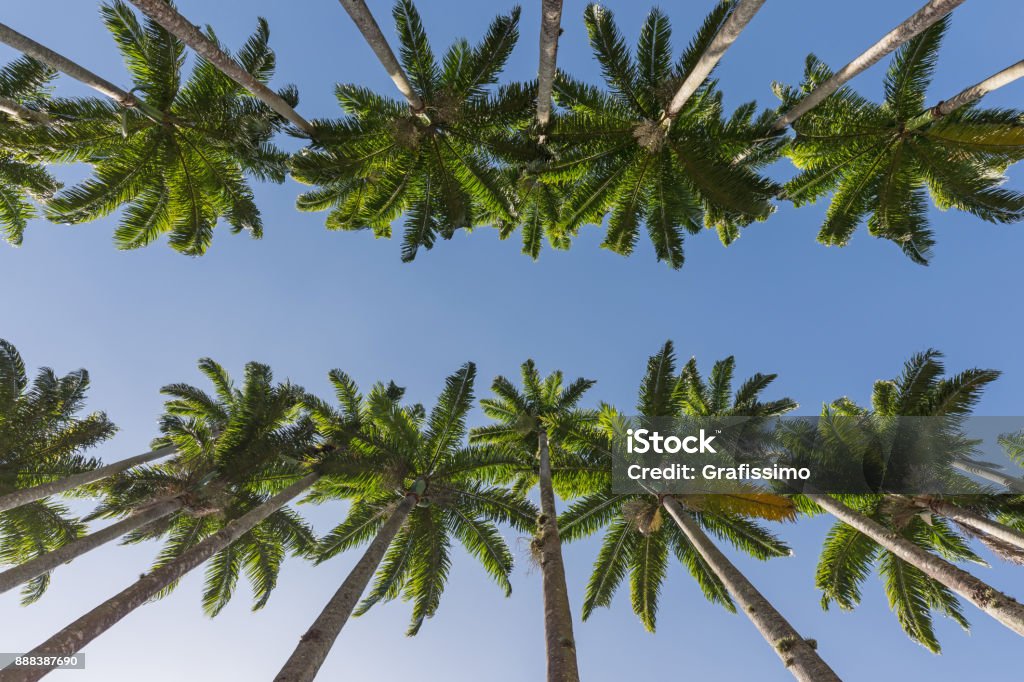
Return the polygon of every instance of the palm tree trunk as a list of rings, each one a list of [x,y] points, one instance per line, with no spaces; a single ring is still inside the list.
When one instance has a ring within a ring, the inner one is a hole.
[[[183,501],[175,499],[155,504],[118,522],[0,573],[0,594],[5,592],[46,573],[85,554],[152,522],[170,515],[183,507]]]
[[[1024,550],[1024,533],[1013,528],[997,522],[983,515],[968,509],[941,499],[931,498],[923,502],[927,508],[939,515],[950,519],[958,523],[977,530],[989,536],[1018,548]]]
[[[795,629],[755,587],[746,577],[717,547],[674,497],[664,496],[662,504],[697,551],[712,569],[763,636],[776,652],[794,677],[802,682],[841,682],[840,678],[818,654],[813,645],[799,634]]]
[[[936,105],[917,118],[907,123],[906,128],[912,130],[918,128],[952,113],[958,109],[979,100],[990,92],[1021,78],[1024,77],[1024,60],[1020,61],[965,89],[953,97]]]
[[[762,6],[765,0],[740,0],[721,27],[713,40],[675,94],[666,112],[666,116],[669,121],[674,120],[692,95],[706,79],[728,49]]]
[[[137,8],[212,64],[220,71],[256,97],[274,111],[292,123],[310,137],[314,135],[314,127],[280,96],[248,72],[228,54],[223,51],[196,26],[189,21],[164,0],[128,0]]]
[[[923,549],[828,495],[813,494],[808,497],[836,518],[857,530],[900,558],[970,602],[1018,634],[1024,636],[1024,606],[1009,596],[996,590],[971,574]]]
[[[957,460],[951,463],[954,468],[1005,487],[1010,490],[1016,492],[1024,492],[1024,480],[998,472],[982,466],[976,465],[964,460]]]
[[[339,0],[344,8],[358,28],[400,92],[407,101],[410,108],[415,115],[424,112],[424,102],[414,90],[408,78],[364,0]]]
[[[538,521],[538,535],[535,542],[539,551],[542,580],[548,682],[579,682],[579,677],[571,610],[559,535],[552,479],[549,446],[546,431],[541,430],[539,434],[539,469],[540,517]]]
[[[288,660],[275,678],[273,682],[311,682],[326,659],[331,649],[385,555],[391,543],[405,522],[418,500],[417,495],[409,494],[399,503],[339,588],[304,635]]]
[[[172,446],[167,446],[88,471],[76,474],[51,482],[19,490],[0,496],[0,513],[50,496],[64,493],[80,486],[100,480],[139,465],[165,457],[176,452],[176,448]]]
[[[904,43],[910,40],[944,17],[965,0],[930,0],[927,4],[887,34],[880,40],[821,84],[780,117],[773,125],[773,131],[780,132],[803,115],[815,107],[854,77],[864,71],[895,50]]]
[[[542,20],[540,34],[540,49],[536,111],[536,120],[540,138],[543,144],[545,137],[545,132],[550,122],[553,86],[556,74],[558,42],[561,31],[562,0],[541,0],[541,8]]]
[[[108,97],[113,99],[123,106],[132,107],[138,103],[134,96],[78,64],[40,44],[0,22],[0,41],[17,50],[85,84]]]
[[[26,123],[44,125],[49,125],[50,119],[45,113],[27,108],[14,100],[4,97],[0,97],[0,112],[7,114]]]
[[[320,475],[311,473],[240,517],[231,521],[216,533],[188,550],[171,562],[144,575],[132,585],[68,625],[32,651],[31,656],[68,656],[77,652],[157,594],[220,551],[236,542],[239,538],[315,483]],[[33,682],[42,678],[51,670],[38,668],[4,672],[3,682]]]

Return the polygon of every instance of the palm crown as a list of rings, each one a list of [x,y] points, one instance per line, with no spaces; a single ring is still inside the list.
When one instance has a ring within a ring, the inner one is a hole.
[[[134,81],[137,106],[126,108],[101,100],[54,100],[47,111],[62,124],[48,131],[41,143],[51,161],[86,161],[93,165],[95,176],[55,197],[48,207],[48,215],[58,222],[77,223],[92,220],[127,205],[114,238],[119,248],[143,247],[166,233],[173,248],[188,255],[202,255],[211,244],[213,229],[220,218],[226,219],[233,232],[248,231],[255,239],[262,235],[262,222],[246,177],[284,181],[287,155],[269,142],[283,120],[200,57],[188,80],[183,83],[184,44],[153,21],[141,23],[126,4],[118,0],[101,8],[104,21],[122,53]],[[235,57],[245,70],[262,81],[270,79],[276,60],[268,46],[269,28],[262,19],[257,30]],[[293,89],[281,93],[293,103],[298,99]]]
[[[27,122],[20,122],[0,112],[0,143],[3,149],[0,153],[0,227],[7,242],[16,246],[21,244],[28,219],[36,215],[35,209],[29,199],[48,200],[60,186],[48,173],[37,156],[33,155],[25,144],[25,137],[32,134]],[[31,105],[38,109],[47,97],[46,86],[53,77],[54,72],[31,58],[21,58],[0,68],[0,96],[24,105]]]
[[[945,614],[964,627],[969,627],[957,597],[945,586],[848,525],[836,523],[827,535],[818,565],[816,580],[825,609],[834,602],[844,609],[854,609],[860,602],[863,583],[876,567],[883,580],[889,602],[902,628],[913,639],[935,653],[941,649],[933,627],[933,613]],[[991,370],[971,369],[946,378],[940,352],[931,350],[908,359],[900,378],[874,383],[871,414],[887,417],[901,416],[920,417],[945,416],[956,417],[968,414],[979,399],[984,387],[996,379],[999,373]],[[845,503],[902,537],[951,561],[970,561],[984,565],[984,561],[971,550],[960,529],[941,517],[930,514],[911,498],[891,495],[850,495],[842,497]],[[825,409],[823,420],[863,415],[869,412],[842,398]],[[842,451],[842,442],[831,438],[825,446],[832,452]],[[982,541],[999,551],[985,536],[978,536]],[[833,436],[844,429],[828,429]],[[994,507],[998,500],[992,499],[987,504]],[[857,447],[863,440],[857,432]],[[959,504],[964,498],[950,498]]]
[[[83,369],[59,378],[49,367],[41,369],[33,382],[29,382],[23,360],[15,347],[0,339],[0,491],[5,492],[36,485],[92,469],[99,465],[98,460],[86,456],[83,452],[111,438],[117,429],[102,412],[81,416],[89,384],[89,374]],[[48,500],[40,500],[0,513],[0,564],[20,564],[74,540],[84,532],[84,525],[70,516],[67,506]],[[43,575],[29,582],[22,594],[26,603],[38,599],[49,585],[49,575]]]
[[[363,613],[376,603],[401,597],[413,603],[412,620],[407,634],[417,634],[424,621],[435,614],[448,579],[453,540],[460,542],[508,594],[513,555],[494,524],[501,521],[523,530],[531,527],[537,511],[520,496],[492,483],[508,476],[509,455],[492,446],[464,445],[467,412],[472,408],[475,366],[469,363],[447,379],[446,386],[429,416],[421,405],[401,405],[404,390],[392,384],[377,384],[364,398],[348,376],[338,371],[331,374],[341,406],[340,410],[310,398],[312,414],[330,446],[346,453],[316,485],[310,499],[316,501],[341,498],[353,501],[344,521],[321,540],[321,561],[372,539],[398,504],[410,493],[419,501],[389,546],[370,592],[356,613]]]
[[[570,186],[560,213],[563,228],[572,234],[584,223],[599,223],[610,209],[611,213],[603,246],[624,255],[633,252],[640,226],[645,223],[658,259],[677,269],[683,264],[683,234],[700,232],[702,224],[718,229],[723,242],[728,244],[738,236],[737,227],[769,216],[775,186],[753,170],[774,154],[774,145],[753,147],[756,132],[753,119],[755,104],[741,105],[728,121],[723,118],[721,95],[712,81],[705,81],[675,118],[666,113],[673,95],[708,46],[736,3],[719,3],[678,60],[673,63],[669,20],[659,10],[652,10],[643,26],[634,59],[615,25],[611,11],[594,4],[588,6],[584,16],[594,53],[609,87],[609,93],[561,75],[555,87],[556,100],[569,111],[556,119],[550,135],[558,156],[542,173],[549,181]]]
[[[935,120],[926,106],[926,92],[936,65],[940,44],[949,23],[948,16],[904,45],[895,55],[885,80],[884,102],[876,104],[845,87],[793,124],[797,135],[786,153],[803,172],[786,184],[783,194],[799,206],[832,192],[831,202],[818,241],[831,245],[845,245],[866,216],[870,235],[894,241],[913,261],[927,265],[934,241],[927,217],[927,193],[938,208],[963,210],[993,223],[1015,222],[1024,218],[1024,194],[1000,188],[1008,165],[1024,157],[1024,127],[1017,111],[967,106]],[[798,89],[775,86],[786,107],[832,74],[827,67],[811,55],[807,62],[804,84]]]
[[[173,445],[178,453],[170,462],[133,469],[103,484],[104,502],[90,515],[94,518],[126,516],[161,500],[178,499],[184,503],[180,512],[128,534],[128,544],[164,537],[165,543],[153,567],[165,566],[233,520],[264,503],[271,494],[302,475],[302,463],[314,450],[315,429],[301,407],[302,389],[290,384],[276,384],[269,368],[259,363],[248,363],[242,386],[235,386],[225,369],[211,359],[202,359],[198,367],[216,388],[213,396],[189,384],[170,384],[161,390],[169,396],[156,445]],[[310,557],[317,545],[310,526],[286,506],[278,510],[231,545],[214,555],[207,569],[202,608],[210,615],[215,615],[229,602],[242,570],[250,580],[255,597],[254,610],[265,605],[275,585],[284,558],[290,553]],[[169,594],[173,585],[160,594]]]
[[[583,610],[585,620],[597,606],[607,606],[628,572],[630,579],[633,609],[648,630],[654,631],[660,591],[666,575],[670,551],[686,567],[707,598],[734,612],[734,604],[724,584],[677,525],[663,522],[664,511],[659,495],[618,493],[612,489],[611,472],[612,441],[625,430],[626,417],[609,406],[604,406],[592,431],[578,433],[572,442],[597,454],[604,477],[603,483],[571,505],[558,521],[563,539],[578,539],[606,528],[604,540],[588,585]],[[710,384],[723,399],[715,399],[704,387],[693,361],[677,376],[674,348],[670,341],[648,361],[647,372],[640,386],[637,408],[641,420],[677,416],[681,414],[765,416],[786,412],[795,405],[788,398],[764,403],[757,399],[774,377],[761,374],[747,381],[730,404],[732,358],[717,363]],[[787,499],[768,494],[730,495],[689,494],[674,496],[702,528],[760,560],[790,554],[787,546],[750,517],[775,521],[795,519],[795,509]],[[720,414],[704,408],[717,406],[723,408]]]
[[[377,237],[390,237],[392,221],[406,214],[402,260],[412,260],[420,247],[431,248],[438,236],[451,239],[456,229],[514,219],[515,208],[496,164],[494,147],[507,139],[507,129],[522,117],[533,95],[523,86],[506,86],[495,92],[493,87],[517,40],[519,8],[496,18],[479,44],[472,48],[466,40],[455,41],[438,64],[417,11],[411,0],[397,0],[393,11],[401,46],[401,60],[415,91],[424,103],[423,111],[412,111],[408,105],[375,94],[357,85],[339,85],[335,93],[347,116],[337,121],[318,121],[315,145],[293,158],[292,169],[295,179],[318,187],[298,198],[300,210],[332,210],[326,221],[329,228],[348,230],[372,229]]]

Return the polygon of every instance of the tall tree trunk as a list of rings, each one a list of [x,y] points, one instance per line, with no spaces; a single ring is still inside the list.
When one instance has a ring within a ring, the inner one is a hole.
[[[273,682],[311,682],[326,659],[334,643],[353,612],[359,600],[384,557],[391,543],[405,522],[418,500],[417,496],[409,494],[399,503],[339,588],[304,635],[288,660],[275,678]]]
[[[424,112],[424,102],[414,90],[408,78],[364,0],[339,0],[342,5],[358,28],[400,92],[407,101],[410,108],[415,115]]]
[[[663,505],[700,555],[708,564],[765,639],[773,648],[794,677],[802,682],[841,682],[839,677],[819,655],[812,644],[802,637],[796,630],[754,586],[746,577],[717,547],[674,497],[666,496],[663,500]]]
[[[552,107],[552,97],[554,81],[556,76],[558,43],[561,31],[562,0],[541,0],[541,11],[540,48],[536,110],[536,119],[540,140],[544,142],[546,129],[549,125]]]
[[[828,495],[814,494],[807,496],[836,518],[873,540],[886,549],[973,604],[1018,634],[1024,636],[1024,606],[1009,596],[996,590],[971,574],[918,546]]]
[[[292,123],[312,138],[314,134],[314,127],[282,98],[266,85],[246,71],[238,62],[222,50],[197,27],[189,21],[164,0],[128,0],[137,8],[212,64],[220,71],[248,91],[271,109]]]
[[[176,499],[157,503],[120,521],[49,552],[0,573],[0,593],[3,593],[46,573],[85,554],[152,522],[175,513],[183,507],[183,502]]]
[[[538,439],[540,514],[535,542],[539,551],[542,580],[548,682],[579,682],[579,677],[570,603],[558,529],[550,459],[549,445],[546,431],[541,430]]]
[[[793,107],[782,115],[773,125],[773,131],[781,132],[803,115],[815,107],[854,77],[864,71],[944,17],[965,0],[930,0],[927,4],[859,56],[845,66],[803,98]]]
[[[7,114],[25,123],[43,125],[49,125],[50,121],[49,117],[43,112],[28,108],[12,99],[4,97],[0,97],[0,112]]]
[[[965,460],[956,460],[952,462],[953,468],[973,475],[996,484],[1003,486],[1012,491],[1020,493],[1024,493],[1024,480],[989,469],[989,468],[974,464]]]
[[[80,486],[100,480],[139,465],[165,457],[175,452],[176,448],[171,445],[88,471],[72,475],[62,479],[39,485],[14,491],[0,497],[0,513],[50,496],[64,493]]]
[[[990,92],[1024,77],[1024,60],[1020,61],[965,89],[953,97],[936,105],[917,118],[907,123],[906,128],[912,130],[944,117],[962,107],[978,101]]]
[[[188,550],[171,562],[144,575],[132,585],[68,625],[32,651],[28,656],[67,656],[76,653],[151,598],[220,551],[234,543],[243,535],[313,485],[320,476],[313,472],[294,483],[259,506],[227,524],[219,531]],[[4,672],[3,682],[33,682],[45,676],[51,670],[37,668]]]
[[[1024,550],[1024,534],[1013,528],[997,522],[983,515],[971,510],[938,498],[929,498],[921,502],[929,509],[939,515],[950,519],[958,523],[977,530],[989,536],[1018,548]]]
[[[706,79],[728,49],[762,6],[765,0],[740,0],[722,25],[709,46],[701,56],[697,64],[678,89],[665,113],[670,122],[676,118],[688,100]]]
[[[40,44],[0,22],[0,41],[17,50],[85,84],[108,97],[113,99],[123,106],[132,107],[138,103],[134,96],[78,64]]]

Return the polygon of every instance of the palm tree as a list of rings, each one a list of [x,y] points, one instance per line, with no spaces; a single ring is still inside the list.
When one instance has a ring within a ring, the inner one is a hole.
[[[1005,223],[1024,219],[1024,194],[1000,188],[1007,166],[1024,157],[1024,126],[1020,126],[1020,112],[964,107],[937,118],[925,105],[925,94],[934,69],[941,40],[949,22],[944,18],[902,47],[895,56],[885,81],[885,100],[877,105],[844,87],[793,126],[797,135],[786,153],[803,172],[786,184],[783,194],[799,206],[832,192],[831,206],[817,240],[825,244],[843,246],[866,216],[870,234],[893,241],[915,262],[927,265],[934,240],[926,216],[926,189],[939,209],[958,208],[990,222]],[[808,92],[830,77],[830,70],[811,56],[808,61],[802,92]],[[786,103],[798,98],[797,90],[782,88],[778,92]]]
[[[945,17],[965,0],[929,0],[924,6],[884,36],[867,50],[834,74],[828,76],[815,84],[814,88],[798,101],[790,103],[789,107],[775,122],[772,127],[773,132],[780,133],[802,116],[825,101],[853,78],[869,68],[883,58]]]
[[[236,388],[223,368],[210,360],[202,360],[199,367],[214,385],[216,398],[189,384],[171,384],[162,390],[170,399],[160,426],[164,434],[157,444],[173,444],[179,454],[171,464],[135,470],[110,486],[107,501],[94,514],[113,517],[146,504],[181,497],[185,503],[183,510],[136,529],[125,540],[135,542],[166,536],[166,541],[151,570],[134,583],[62,629],[35,650],[74,653],[148,601],[168,594],[185,574],[210,560],[202,603],[207,613],[214,616],[230,598],[243,566],[253,586],[258,609],[267,601],[286,553],[309,555],[316,545],[309,527],[284,505],[305,492],[320,478],[319,466],[327,451],[314,445],[315,427],[301,409],[302,388],[289,384],[275,384],[270,369],[258,363],[247,364],[244,384]],[[13,680],[37,680],[48,672],[48,668],[11,672]]]
[[[562,373],[557,371],[542,379],[533,361],[528,359],[521,367],[522,391],[505,377],[498,376],[491,385],[495,397],[480,401],[484,413],[497,422],[471,431],[471,441],[505,446],[516,453],[518,461],[517,490],[525,491],[537,484],[540,498],[540,514],[536,520],[532,550],[539,563],[543,581],[544,618],[547,661],[547,679],[551,682],[578,682],[579,676],[572,617],[558,527],[553,467],[571,462],[573,456],[560,457],[563,453],[560,447],[561,436],[568,430],[578,429],[583,416],[576,408],[583,395],[596,382],[580,378],[564,387]],[[556,454],[556,462],[552,461],[552,449]],[[564,475],[572,476],[571,470]]]
[[[391,237],[391,222],[406,214],[402,259],[410,262],[421,247],[431,249],[438,236],[449,240],[457,229],[515,219],[512,200],[493,158],[493,146],[507,136],[507,129],[528,110],[532,95],[527,87],[508,85],[495,94],[492,88],[518,38],[519,8],[494,20],[482,41],[473,48],[464,40],[456,41],[439,64],[435,58],[415,6],[410,0],[397,0],[394,14],[402,47],[401,56],[412,86],[423,103],[422,112],[354,85],[338,85],[337,96],[348,117],[334,121],[316,121],[317,135],[312,145],[292,159],[293,177],[317,188],[300,196],[297,208],[307,211],[332,210],[326,221],[329,229],[355,230],[372,229],[376,237]]]
[[[734,599],[798,681],[839,680],[817,653],[813,640],[805,640],[708,537],[707,531],[761,560],[791,554],[789,548],[750,517],[776,521],[795,520],[795,508],[788,499],[762,492],[747,494],[636,494],[617,492],[611,481],[612,442],[625,431],[626,419],[609,406],[602,410],[595,433],[581,435],[582,447],[597,452],[597,464],[605,473],[603,482],[571,506],[558,523],[566,540],[575,539],[608,527],[588,588],[583,610],[585,620],[597,606],[607,606],[628,571],[631,576],[632,605],[635,612],[650,632],[655,628],[659,594],[666,574],[670,549],[698,583],[707,598],[735,612]],[[651,357],[639,391],[638,412],[642,422],[681,415],[726,417],[745,416],[743,428],[755,426],[764,419],[793,409],[796,405],[789,399],[761,402],[760,395],[776,376],[757,374],[746,381],[732,397],[733,357],[717,362],[707,383],[701,378],[692,359],[677,376],[673,344],[668,341],[659,353]],[[666,512],[675,524],[663,524]]]
[[[466,415],[472,407],[475,366],[469,362],[446,380],[446,385],[429,417],[421,406],[401,406],[403,389],[378,383],[364,400],[352,380],[336,370],[331,376],[341,405],[340,411],[314,399],[310,409],[327,442],[351,450],[351,455],[334,474],[326,474],[313,492],[312,500],[351,499],[346,519],[321,540],[320,561],[369,541],[367,549],[298,644],[275,679],[276,682],[312,681],[375,573],[378,577],[357,615],[379,602],[401,596],[413,602],[413,619],[407,634],[416,635],[425,620],[434,616],[447,581],[453,538],[475,557],[509,595],[512,554],[494,524],[501,521],[523,530],[529,527],[537,511],[517,494],[491,484],[506,471],[511,458],[497,447],[462,445],[466,434]]]
[[[292,123],[307,135],[313,135],[313,126],[294,110],[293,104],[266,86],[265,82],[229,55],[210,37],[176,11],[174,4],[168,0],[129,0],[141,11],[195,51],[220,71],[254,96],[279,115]]]
[[[882,494],[832,496],[823,493],[808,496],[818,507],[839,519],[825,540],[815,582],[823,592],[822,603],[825,608],[834,602],[844,609],[853,609],[861,600],[861,586],[876,564],[883,578],[890,604],[907,635],[936,653],[941,649],[932,627],[932,610],[948,616],[966,628],[967,624],[955,595],[962,596],[1019,634],[1024,634],[1024,606],[950,562],[965,560],[984,564],[963,539],[940,515],[922,519],[920,513],[929,502]],[[996,371],[973,369],[945,379],[940,353],[930,351],[912,356],[897,380],[876,382],[872,400],[874,413],[884,416],[926,416],[958,418],[969,414],[984,387],[998,376]],[[833,435],[839,431],[831,426],[835,421],[866,413],[848,400],[840,400],[824,410],[821,429]],[[968,525],[967,531],[998,551],[998,546],[982,529]],[[829,435],[829,450],[836,449],[836,441]]]
[[[118,518],[122,520],[0,573],[0,593],[46,573],[115,539],[126,538],[130,542],[170,535],[174,540],[167,546],[180,553],[182,538],[194,543],[218,528],[218,518],[231,505],[241,504],[226,487],[252,482],[256,463],[295,453],[296,449],[308,445],[310,426],[306,423],[307,437],[302,438],[302,424],[293,424],[292,414],[300,394],[292,386],[273,387],[269,367],[252,362],[246,369],[245,386],[236,389],[223,367],[207,357],[199,362],[200,370],[219,388],[216,399],[187,384],[174,384],[163,388],[165,394],[171,396],[163,422],[164,435],[154,443],[156,449],[171,448],[179,455],[169,461],[155,467],[139,466],[113,477],[88,492],[102,496],[104,502],[85,519]],[[263,570],[261,600],[269,596],[269,589],[282,555],[270,543],[253,543],[247,535],[246,542],[230,548],[235,561],[245,560],[253,577]],[[211,570],[210,587],[203,601],[211,615],[223,606],[230,592]],[[302,532],[282,540],[284,547],[302,546]],[[288,516],[286,509],[265,522],[270,531],[282,528],[274,518]],[[306,549],[313,543],[307,531]],[[174,556],[165,554],[161,562]],[[210,569],[221,565],[215,560]]]
[[[553,124],[549,138],[559,151],[558,158],[541,170],[546,180],[566,187],[567,195],[559,218],[562,231],[573,236],[584,223],[599,223],[610,209],[611,213],[603,246],[623,255],[633,252],[640,225],[645,222],[658,259],[677,269],[683,262],[683,231],[698,233],[702,223],[717,228],[726,245],[738,236],[738,227],[768,217],[776,185],[754,172],[757,166],[773,157],[774,149],[762,145],[752,154],[756,134],[752,125],[755,104],[741,105],[729,120],[723,119],[721,95],[710,80],[703,79],[692,94],[673,108],[673,100],[684,84],[688,90],[707,66],[724,26],[733,26],[736,1],[717,4],[679,60],[672,64],[669,20],[658,10],[650,11],[641,33],[634,60],[614,22],[610,9],[589,4],[584,15],[593,50],[610,89],[609,94],[564,76],[556,83],[556,98],[569,111]],[[740,154],[747,154],[741,164],[732,162]]]
[[[202,255],[210,245],[214,226],[220,218],[226,219],[235,233],[246,230],[256,239],[262,235],[262,221],[246,176],[283,182],[287,155],[269,142],[284,121],[205,60],[200,58],[189,79],[182,84],[183,44],[153,21],[141,23],[127,4],[119,0],[101,7],[105,24],[112,33],[134,79],[135,107],[125,108],[94,99],[52,102],[48,114],[64,123],[48,130],[39,144],[40,154],[55,162],[86,161],[94,166],[94,177],[56,196],[48,205],[47,216],[58,222],[77,223],[94,220],[127,204],[114,241],[123,249],[143,247],[168,232],[172,248],[189,255]],[[243,67],[257,80],[268,80],[276,62],[267,44],[268,26],[263,20],[237,56]],[[287,88],[281,96],[294,102],[295,92]]]
[[[42,64],[28,57],[11,62],[0,69],[0,144],[3,150],[0,154],[0,227],[7,242],[14,246],[21,245],[27,222],[37,214],[28,197],[45,202],[59,189],[59,185],[35,156],[21,150],[20,138],[24,135],[26,127],[49,124],[49,117],[39,108],[46,96],[45,88],[54,74]]]
[[[93,469],[98,465],[97,459],[85,456],[85,452],[110,439],[117,429],[103,412],[81,415],[89,386],[89,374],[81,369],[60,377],[50,368],[41,368],[33,381],[29,381],[23,359],[15,347],[0,338],[0,484],[1,502],[22,489],[38,483]],[[67,507],[40,497],[17,506],[0,506],[0,564],[19,564],[73,542],[84,532],[84,524],[71,516]],[[26,602],[37,600],[48,586],[48,578],[42,575],[26,585],[23,597]]]

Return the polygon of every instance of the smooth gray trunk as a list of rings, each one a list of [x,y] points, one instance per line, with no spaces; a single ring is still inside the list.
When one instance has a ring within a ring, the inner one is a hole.
[[[541,0],[540,54],[539,59],[536,113],[537,126],[542,142],[551,118],[553,85],[556,76],[558,43],[561,31],[562,0]]]
[[[212,64],[220,71],[247,90],[274,111],[292,123],[308,135],[313,136],[314,130],[313,126],[293,109],[285,100],[258,79],[251,75],[236,61],[222,50],[197,27],[180,14],[164,0],[128,0],[137,8]]]
[[[779,118],[773,125],[773,130],[780,132],[823,101],[854,77],[869,68],[884,57],[934,24],[964,2],[964,0],[930,0],[927,4],[859,56],[838,71],[833,76],[822,83]]]
[[[814,494],[807,496],[836,518],[873,540],[886,549],[973,604],[1019,635],[1024,636],[1024,606],[1009,596],[995,589],[971,574],[920,547],[828,495]]]
[[[0,97],[0,112],[7,114],[25,123],[43,125],[49,125],[50,119],[45,113],[27,108],[16,101],[6,97]]]
[[[712,569],[764,638],[772,647],[793,676],[802,682],[840,682],[840,678],[818,654],[814,647],[803,637],[795,629],[756,588],[736,566],[731,563],[675,498],[667,496],[663,498],[663,506],[705,561]]]
[[[762,6],[765,0],[741,0],[723,24],[706,50],[701,56],[697,64],[678,89],[665,114],[669,120],[674,120],[692,95],[708,77],[725,53]]]
[[[130,107],[137,105],[134,96],[78,64],[20,33],[5,24],[0,23],[0,41],[17,50],[85,84],[104,95],[113,99],[123,106]]]
[[[339,0],[373,51],[408,104],[413,113],[418,114],[424,112],[424,102],[414,90],[405,73],[371,12],[363,0]]]
[[[1003,486],[1012,491],[1017,492],[1024,492],[1024,480],[992,470],[986,467],[976,465],[964,460],[957,460],[951,463],[953,467],[959,470],[979,477],[990,482]]]
[[[1024,59],[1015,64],[989,77],[978,83],[967,88],[951,98],[942,102],[932,109],[932,118],[940,118],[964,106],[980,99],[990,92],[1006,85],[1024,76]]]
[[[76,653],[121,620],[214,555],[238,540],[243,535],[313,485],[320,476],[314,473],[306,476],[244,515],[231,521],[215,534],[205,539],[171,562],[144,575],[132,585],[79,618],[33,649],[27,656],[67,656]],[[3,671],[2,682],[33,682],[45,676],[51,670],[36,668]]]
[[[547,682],[579,682],[579,676],[571,610],[559,535],[551,469],[549,446],[546,432],[542,430],[538,439],[540,515],[538,522],[538,535],[536,539],[542,576],[542,591],[544,606],[545,639],[547,658]]]
[[[174,453],[177,449],[171,445],[88,471],[76,474],[51,482],[14,491],[0,497],[0,513],[47,497],[64,493],[83,485],[103,479],[136,466],[162,458]]]
[[[353,612],[361,596],[367,587],[391,544],[417,502],[416,496],[410,494],[403,499],[392,513],[334,595],[321,612],[312,625],[301,638],[300,642],[273,682],[311,682],[326,659],[334,643]]]
[[[0,573],[0,593],[3,593],[46,573],[85,554],[150,523],[174,513],[183,507],[183,502],[177,499],[159,502],[124,519],[42,555]]]
[[[1024,550],[1024,534],[1013,528],[997,522],[983,515],[971,510],[943,500],[931,498],[923,503],[931,510],[937,514],[979,531],[989,536],[1018,548]]]

